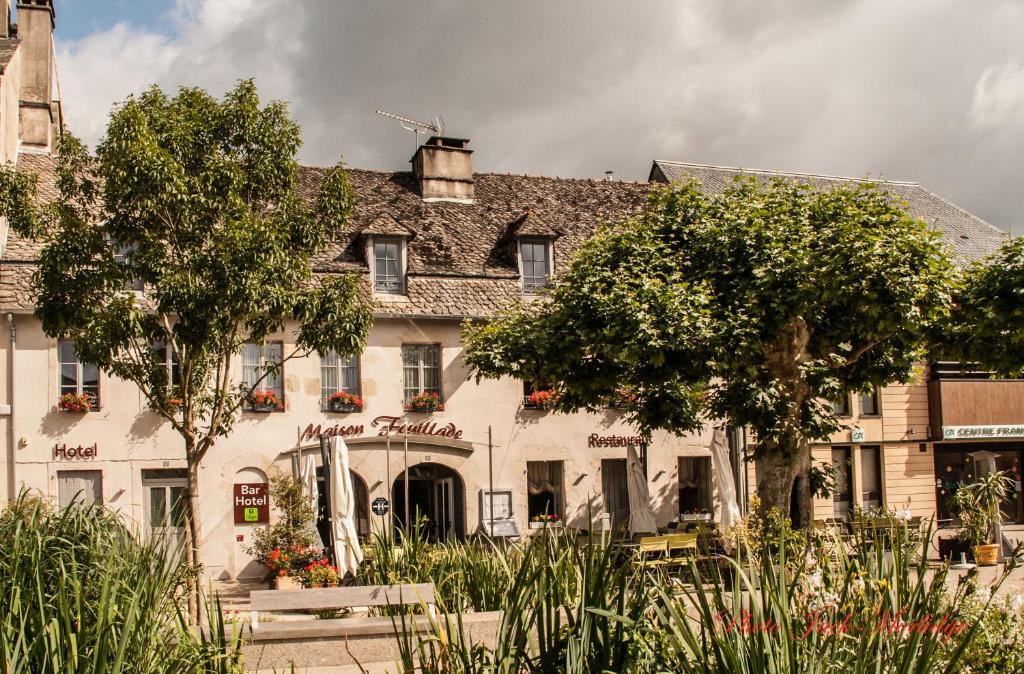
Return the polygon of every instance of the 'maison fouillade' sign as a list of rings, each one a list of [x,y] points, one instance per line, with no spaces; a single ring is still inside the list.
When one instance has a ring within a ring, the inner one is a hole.
[[[371,422],[372,428],[379,429],[377,435],[383,437],[388,435],[397,436],[408,435],[428,436],[455,439],[461,439],[463,431],[451,423],[440,425],[436,422],[427,420],[412,424],[402,422],[402,416],[383,416],[375,417]],[[348,437],[355,437],[362,436],[366,430],[362,424],[352,425],[343,425],[337,424],[330,426],[311,423],[302,430],[300,426],[299,442],[318,439],[321,435],[329,437],[337,436]]]

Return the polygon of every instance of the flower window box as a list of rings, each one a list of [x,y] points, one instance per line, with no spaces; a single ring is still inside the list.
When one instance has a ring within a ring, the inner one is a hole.
[[[539,521],[531,520],[528,524],[528,528],[531,530],[538,530],[548,528],[562,528],[564,523],[560,520],[556,519],[557,520],[549,520]]]
[[[528,396],[524,396],[523,407],[529,409],[545,410],[549,409],[553,406],[555,398],[555,392],[550,389],[544,389],[531,392]]]
[[[364,402],[359,396],[343,392],[338,392],[331,395],[327,401],[327,411],[337,413],[348,413],[361,412],[364,406]]]
[[[712,514],[707,512],[703,512],[699,513],[683,513],[679,516],[681,521],[710,521],[712,517]]]
[[[407,400],[404,407],[405,411],[420,413],[430,413],[444,410],[444,405],[441,401],[440,397],[437,393],[429,392],[427,393],[422,393],[412,397]]]
[[[99,408],[97,398],[91,394],[87,393],[78,394],[72,393],[66,393],[60,397],[58,404],[58,409],[65,412],[74,413],[86,413]]]
[[[249,399],[250,411],[261,413],[279,412],[284,410],[284,403],[275,391],[269,390],[264,391],[257,391],[252,394]]]

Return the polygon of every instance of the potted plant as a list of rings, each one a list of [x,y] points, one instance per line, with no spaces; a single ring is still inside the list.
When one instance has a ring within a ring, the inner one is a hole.
[[[60,397],[58,407],[61,411],[76,413],[85,413],[90,411],[96,407],[96,399],[92,394],[86,393],[79,394],[73,393],[66,393]]]
[[[264,390],[262,391],[256,391],[251,394],[249,398],[250,409],[255,412],[275,412],[284,410],[284,403],[274,390]]]
[[[438,394],[433,392],[425,392],[412,397],[407,400],[405,406],[406,411],[422,413],[430,413],[444,410],[444,406]]]
[[[553,404],[555,397],[555,392],[551,389],[542,389],[531,392],[524,400],[524,406],[531,409],[547,409]]]
[[[305,568],[314,561],[323,557],[323,550],[316,545],[317,537],[315,528],[316,512],[306,497],[300,481],[289,475],[278,473],[271,475],[269,481],[269,493],[275,516],[269,525],[256,528],[252,533],[251,542],[244,551],[268,569],[268,575],[277,589],[298,589],[297,578],[302,577]]]
[[[329,412],[346,413],[361,412],[364,404],[362,399],[358,396],[345,392],[336,392],[329,397],[327,401]]]
[[[303,575],[303,585],[308,588],[335,587],[339,584],[340,578],[339,572],[335,566],[331,565],[325,556],[312,562],[305,567]]]
[[[1004,471],[993,471],[981,477],[975,482],[960,487],[953,498],[953,503],[959,514],[961,527],[958,533],[958,537],[971,545],[975,561],[980,566],[993,566],[999,562],[1000,545],[996,537],[1003,523],[1003,516],[1000,506],[1007,498],[1013,483]]]

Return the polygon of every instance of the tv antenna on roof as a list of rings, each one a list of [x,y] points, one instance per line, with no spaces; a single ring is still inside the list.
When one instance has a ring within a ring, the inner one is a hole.
[[[430,132],[434,135],[441,136],[444,134],[444,123],[443,119],[440,115],[436,116],[433,124],[421,122],[389,112],[381,110],[376,110],[377,114],[393,119],[398,120],[402,128],[408,131],[413,131],[417,148],[419,145],[418,135]]]

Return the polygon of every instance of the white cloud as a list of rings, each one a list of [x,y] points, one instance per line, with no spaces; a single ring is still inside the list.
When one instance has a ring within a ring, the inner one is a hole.
[[[419,118],[444,114],[451,133],[472,138],[477,169],[597,177],[612,168],[620,178],[645,178],[652,158],[861,176],[868,174],[919,181],[1001,226],[1023,225],[1024,195],[1015,186],[1024,169],[1022,109],[1024,101],[1023,5],[1012,0],[995,0],[983,11],[957,0],[849,0],[825,3],[818,0],[646,0],[642,4],[608,0],[476,0],[470,3],[450,0],[303,0],[178,0],[167,18],[171,38],[126,25],[58,46],[65,102],[72,128],[94,143],[112,103],[154,81],[166,87],[195,84],[219,94],[243,77],[255,77],[264,97],[288,99],[304,133],[303,161],[326,164],[343,154],[352,166],[407,168],[413,139],[373,111],[380,107]]]
[[[986,68],[978,79],[975,88],[971,111],[973,125],[980,129],[988,129],[1003,125],[1012,120],[1019,121],[1024,114],[1024,68],[1013,62]]]

